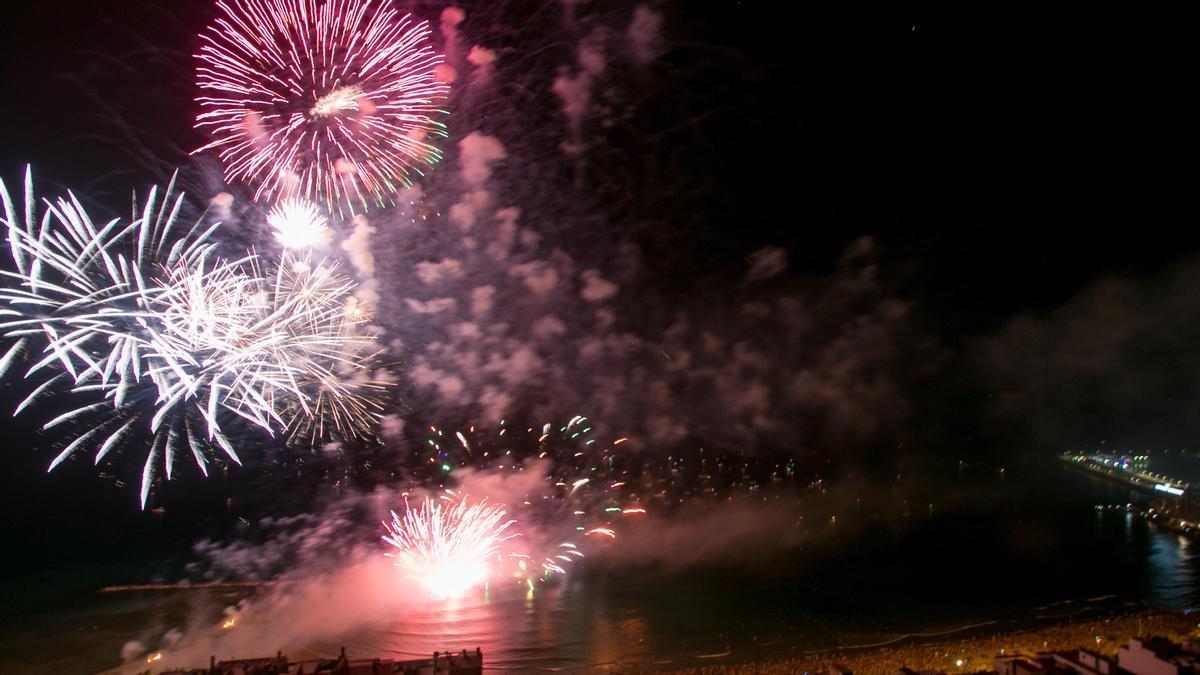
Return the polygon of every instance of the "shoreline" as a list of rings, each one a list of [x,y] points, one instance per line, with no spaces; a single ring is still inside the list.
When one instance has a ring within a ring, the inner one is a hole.
[[[901,646],[891,646],[903,640],[923,637],[919,634],[910,634],[872,645],[844,646],[806,653],[803,657],[774,660],[761,660],[664,670],[626,671],[621,672],[665,672],[683,675],[777,675],[821,672],[829,669],[830,664],[836,663],[858,675],[894,675],[902,666],[918,671],[932,671],[948,673],[974,673],[993,670],[996,659],[1034,656],[1039,653],[1087,648],[1114,659],[1118,649],[1134,636],[1163,636],[1178,642],[1200,634],[1200,615],[1189,615],[1182,612],[1149,611],[1064,622],[1050,626],[985,634],[959,639],[927,641]],[[997,623],[986,622],[925,637],[937,637]]]

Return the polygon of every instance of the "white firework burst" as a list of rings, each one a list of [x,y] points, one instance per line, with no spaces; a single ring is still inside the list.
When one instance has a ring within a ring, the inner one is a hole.
[[[251,254],[231,261],[219,257],[212,235],[217,226],[196,222],[184,231],[177,223],[184,195],[173,196],[173,180],[159,200],[154,189],[126,225],[117,218],[97,226],[74,195],[45,203],[39,218],[30,173],[26,172],[24,210],[19,213],[1,180],[0,193],[14,270],[2,272],[7,281],[0,289],[0,331],[14,342],[0,361],[0,376],[24,359],[32,362],[22,375],[43,380],[17,407],[17,414],[39,399],[64,388],[78,406],[44,424],[45,429],[85,420],[84,429],[51,461],[50,470],[84,447],[96,447],[96,464],[133,435],[146,432],[151,438],[142,473],[141,500],[144,508],[151,484],[161,466],[169,480],[177,457],[188,448],[205,475],[211,449],[218,446],[231,461],[241,463],[225,425],[246,423],[272,434],[314,428],[356,435],[368,429],[376,412],[371,395],[377,385],[362,375],[372,342],[355,328],[361,320],[346,311],[354,283],[332,264],[297,260],[286,254],[280,262],[266,265]]]
[[[331,232],[327,225],[328,219],[314,203],[305,200],[288,198],[280,202],[272,209],[267,218],[268,223],[274,231],[275,239],[286,249],[306,249],[318,246],[326,242],[331,237]]]
[[[388,533],[382,539],[397,549],[393,554],[399,567],[437,598],[455,597],[486,581],[490,572],[489,562],[497,556],[501,544],[517,535],[506,532],[515,521],[505,519],[506,512],[503,507],[483,501],[472,503],[465,497],[452,505],[426,498],[415,509],[406,502],[403,516],[392,511],[392,521],[382,523]]]

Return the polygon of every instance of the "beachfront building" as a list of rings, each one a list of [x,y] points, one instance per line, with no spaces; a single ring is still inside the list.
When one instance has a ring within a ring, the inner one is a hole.
[[[1072,672],[1078,675],[1117,675],[1119,669],[1117,663],[1093,651],[1086,649],[1080,649],[1073,652],[1054,653],[1052,658],[1056,666],[1064,670]]]
[[[1163,638],[1132,638],[1126,646],[1120,648],[1118,655],[1118,664],[1121,669],[1137,675],[1194,675],[1196,671],[1197,659],[1196,655],[1185,651],[1183,647]]]

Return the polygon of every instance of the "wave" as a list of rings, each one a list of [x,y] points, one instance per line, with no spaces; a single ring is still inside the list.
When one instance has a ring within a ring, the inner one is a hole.
[[[843,645],[805,652],[808,655],[812,655],[834,651],[867,649],[891,645],[912,638],[924,638],[939,637],[977,628],[998,624],[999,620],[988,621],[964,625],[938,632],[923,632],[907,633],[889,640],[873,643],[850,645]]]

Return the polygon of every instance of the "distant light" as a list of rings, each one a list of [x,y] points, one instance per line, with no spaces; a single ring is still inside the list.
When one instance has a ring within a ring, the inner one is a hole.
[[[1163,483],[1159,483],[1154,486],[1155,490],[1168,493],[1177,496],[1181,496],[1184,494],[1184,490]]]

